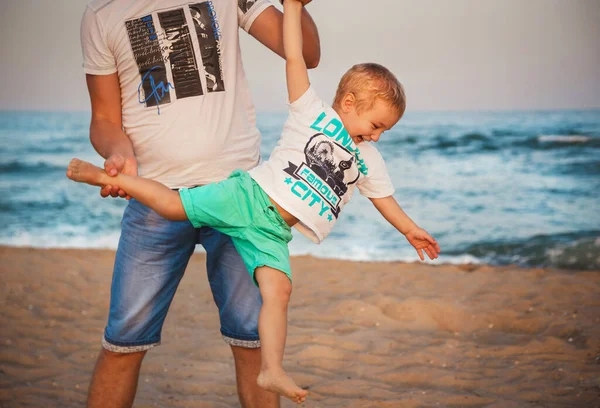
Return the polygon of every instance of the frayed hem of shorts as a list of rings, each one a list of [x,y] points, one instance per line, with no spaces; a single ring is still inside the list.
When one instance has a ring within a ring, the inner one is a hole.
[[[102,340],[102,347],[110,352],[127,354],[128,353],[133,353],[137,352],[146,351],[157,346],[161,344],[160,342],[150,344],[131,346],[120,346],[109,343],[104,337]]]
[[[236,339],[223,335],[222,336],[225,342],[231,346],[254,349],[255,348],[260,348],[261,346],[260,340],[244,340]]]

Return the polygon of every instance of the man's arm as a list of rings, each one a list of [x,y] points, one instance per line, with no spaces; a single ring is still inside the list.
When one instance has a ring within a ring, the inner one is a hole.
[[[422,251],[424,250],[431,259],[437,258],[440,251],[440,247],[436,240],[425,231],[416,225],[401,208],[393,196],[382,198],[370,198],[372,203],[388,222],[404,235],[409,242],[416,250],[421,260],[425,260]]]
[[[109,75],[85,75],[91,102],[92,115],[90,127],[90,141],[97,152],[106,159],[104,166],[106,173],[112,177],[120,173],[131,175],[137,175],[137,162],[135,158],[132,143],[122,129],[121,95],[118,75],[114,73]],[[113,196],[126,197],[126,193],[116,185],[106,185],[101,190],[102,197]]]
[[[249,34],[256,38],[261,43],[283,58],[285,58],[283,39],[283,15],[276,7],[267,7],[256,19],[249,30]],[[302,8],[302,14],[301,21],[303,45],[302,50],[302,54],[307,67],[314,68],[319,64],[320,58],[320,42],[317,28],[312,18],[306,9]],[[301,4],[307,4],[311,1],[301,0]]]

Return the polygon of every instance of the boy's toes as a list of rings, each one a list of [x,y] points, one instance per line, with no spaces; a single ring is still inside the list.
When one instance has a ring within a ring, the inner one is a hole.
[[[73,158],[70,162],[68,166],[66,174],[68,178],[74,180],[74,181],[78,181],[79,175],[81,171],[81,166],[83,162],[77,158]]]
[[[295,402],[299,404],[300,403],[304,402],[308,393],[306,390],[303,390],[296,393],[296,395]]]
[[[78,159],[72,159],[69,163],[67,170],[67,174],[72,174],[73,170],[76,168],[77,160]]]

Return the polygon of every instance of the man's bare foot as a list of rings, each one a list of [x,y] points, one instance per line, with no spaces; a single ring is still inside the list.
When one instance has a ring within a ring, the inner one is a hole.
[[[70,162],[66,173],[67,177],[75,181],[89,184],[97,186],[102,186],[101,180],[105,174],[104,170],[90,163],[74,158]]]
[[[261,370],[256,383],[262,388],[279,394],[297,403],[301,403],[305,401],[308,392],[297,386],[295,382],[282,370],[281,371],[271,370]]]

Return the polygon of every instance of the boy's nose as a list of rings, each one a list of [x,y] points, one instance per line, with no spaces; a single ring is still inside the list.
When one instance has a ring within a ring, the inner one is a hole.
[[[376,142],[378,141],[380,137],[380,133],[375,133],[377,134],[372,134],[370,137],[372,141]]]

